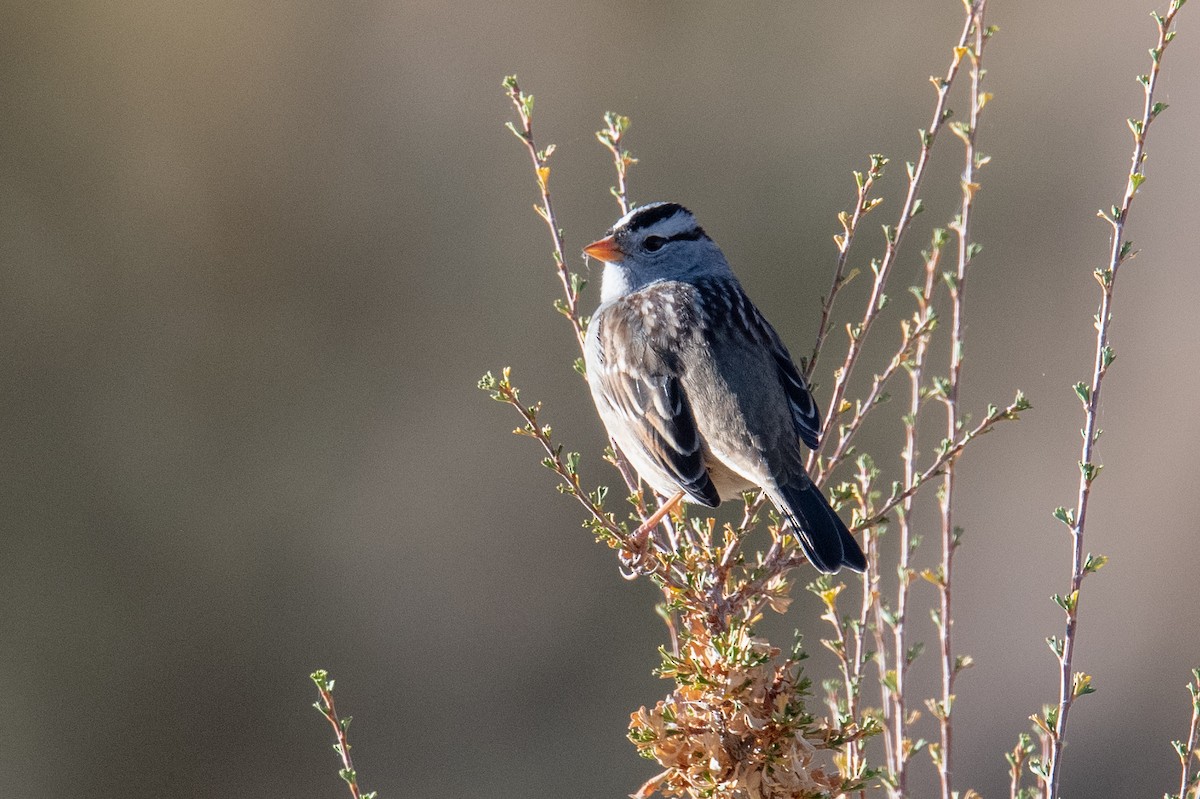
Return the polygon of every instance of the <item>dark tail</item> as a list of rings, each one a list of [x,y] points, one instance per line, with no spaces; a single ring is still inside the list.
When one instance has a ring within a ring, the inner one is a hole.
[[[829,505],[821,491],[809,479],[803,479],[769,492],[769,496],[791,525],[807,558],[822,573],[835,573],[843,566],[858,572],[866,571],[866,558],[861,548],[842,521]]]

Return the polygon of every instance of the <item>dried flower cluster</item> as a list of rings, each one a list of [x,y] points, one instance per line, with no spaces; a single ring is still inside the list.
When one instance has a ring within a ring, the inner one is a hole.
[[[797,648],[785,658],[763,638],[755,637],[747,625],[737,625],[724,633],[713,636],[703,622],[692,617],[690,628],[681,634],[678,656],[663,650],[662,677],[675,680],[676,688],[652,709],[642,708],[632,715],[629,736],[642,756],[656,761],[665,769],[633,795],[639,799],[660,791],[664,796],[716,797],[722,799],[805,799],[837,796],[851,788],[836,769],[817,758],[821,751],[838,748],[853,731],[833,730],[816,722],[804,707],[810,686],[799,665],[804,656]]]

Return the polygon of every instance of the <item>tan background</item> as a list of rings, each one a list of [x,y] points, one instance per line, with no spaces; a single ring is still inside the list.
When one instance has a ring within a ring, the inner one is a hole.
[[[573,344],[549,305],[556,291],[525,155],[506,131],[501,76],[514,71],[537,97],[541,136],[559,145],[552,181],[572,251],[615,219],[609,168],[592,134],[606,108],[633,116],[634,199],[677,199],[694,208],[795,352],[806,351],[833,260],[832,232],[869,151],[892,155],[884,207],[865,229],[860,267],[897,211],[904,166],[933,103],[926,75],[943,71],[960,23],[959,3],[530,2],[114,3],[11,4],[0,43],[0,498],[0,794],[25,797],[342,796],[326,726],[311,708],[313,667],[333,670],[365,785],[388,797],[623,796],[653,771],[623,738],[628,713],[667,689],[650,674],[663,636],[649,586],[623,583],[609,554],[578,529],[579,510],[555,493],[531,446],[507,433],[516,420],[473,388],[481,372],[512,363],[530,399],[541,398],[564,441],[584,451],[589,480],[612,479],[595,458],[601,430],[570,364]],[[970,284],[966,406],[977,411],[1023,387],[1037,409],[987,440],[963,462],[957,644],[980,664],[961,679],[957,734],[960,785],[1006,796],[1004,751],[1054,689],[1054,665],[1042,639],[1062,626],[1048,595],[1065,587],[1069,542],[1049,511],[1074,500],[1080,412],[1068,385],[1088,375],[1096,288],[1090,274],[1106,254],[1107,229],[1093,214],[1120,198],[1130,145],[1123,119],[1137,112],[1153,29],[1148,2],[995,3],[983,150],[995,158],[983,175],[976,240],[985,245]],[[1173,106],[1152,133],[1148,179],[1130,233],[1143,254],[1122,273],[1114,335],[1118,358],[1106,390],[1101,478],[1087,546],[1115,560],[1085,591],[1078,667],[1094,674],[1099,693],[1076,707],[1064,781],[1070,796],[1160,795],[1178,780],[1169,740],[1185,734],[1187,668],[1200,664],[1195,493],[1197,418],[1196,130],[1200,128],[1200,9],[1185,8],[1159,98]],[[958,143],[946,137],[893,293],[898,317],[930,224],[946,222],[957,194]],[[811,634],[814,676],[828,673],[814,599],[803,593],[775,632],[797,626]],[[896,467],[894,429],[881,426],[872,445],[887,468]]]

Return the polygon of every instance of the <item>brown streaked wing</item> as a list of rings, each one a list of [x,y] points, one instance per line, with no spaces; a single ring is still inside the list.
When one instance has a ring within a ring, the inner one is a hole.
[[[592,322],[603,326],[598,330],[602,361],[597,376],[604,398],[621,417],[647,457],[665,472],[696,501],[715,507],[721,500],[704,463],[701,438],[688,400],[680,384],[677,360],[671,353],[675,345],[663,339],[669,326],[662,324],[647,324],[642,315],[646,307],[653,307],[654,296],[637,291],[617,301]]]

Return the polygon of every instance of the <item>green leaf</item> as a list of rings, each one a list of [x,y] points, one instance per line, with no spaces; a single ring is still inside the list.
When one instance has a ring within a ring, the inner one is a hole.
[[[1053,594],[1052,599],[1057,605],[1069,614],[1073,614],[1077,606],[1079,596],[1078,591],[1074,591],[1067,595]]]
[[[1085,407],[1088,406],[1091,400],[1091,389],[1086,383],[1078,382],[1073,387],[1073,389]]]
[[[1085,574],[1095,573],[1109,562],[1109,558],[1104,555],[1095,555],[1088,553],[1082,568]]]
[[[1084,672],[1075,672],[1073,679],[1073,696],[1078,697],[1093,693],[1097,690],[1091,685],[1092,677]]]
[[[1079,465],[1082,474],[1086,482],[1091,483],[1098,477],[1103,467],[1101,464],[1097,464],[1080,461]]]
[[[1075,521],[1075,514],[1073,510],[1069,510],[1065,507],[1059,506],[1053,512],[1053,516],[1061,522],[1069,527],[1074,527]]]

